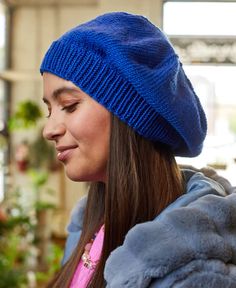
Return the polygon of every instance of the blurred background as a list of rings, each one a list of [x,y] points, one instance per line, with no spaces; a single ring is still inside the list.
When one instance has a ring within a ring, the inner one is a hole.
[[[59,266],[66,237],[66,227],[72,207],[86,192],[86,183],[75,183],[65,178],[63,168],[57,161],[52,146],[42,139],[41,132],[47,113],[42,103],[42,80],[38,70],[44,54],[51,42],[67,30],[100,14],[111,11],[125,11],[146,16],[168,35],[183,63],[185,70],[202,102],[208,117],[208,133],[202,154],[194,159],[176,158],[179,163],[192,165],[198,168],[209,165],[236,185],[236,114],[236,1],[178,1],[148,0],[0,0],[0,288],[44,287],[49,278],[56,272]]]

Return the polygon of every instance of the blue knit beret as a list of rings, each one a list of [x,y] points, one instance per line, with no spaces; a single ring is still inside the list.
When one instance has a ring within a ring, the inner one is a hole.
[[[41,73],[49,72],[72,82],[128,125],[134,129],[137,133],[154,142],[161,142],[167,144],[176,156],[186,156],[190,157],[197,156],[201,151],[207,127],[205,114],[190,82],[184,72],[181,64],[172,46],[163,32],[151,23],[144,17],[121,12],[115,12],[102,15],[69,31],[52,43],[44,58],[40,69]]]

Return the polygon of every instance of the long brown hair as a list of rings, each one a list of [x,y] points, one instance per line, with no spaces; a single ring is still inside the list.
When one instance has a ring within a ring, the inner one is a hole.
[[[168,147],[160,143],[154,144],[136,133],[112,114],[111,121],[110,149],[107,172],[107,183],[92,183],[88,195],[87,205],[84,217],[83,230],[77,247],[67,263],[62,268],[53,280],[48,287],[61,287],[65,288],[69,286],[76,268],[83,252],[85,246],[103,223],[105,223],[105,231],[103,249],[99,264],[96,268],[94,275],[89,285],[90,288],[101,288],[105,287],[105,282],[103,273],[106,261],[111,252],[117,247],[123,243],[126,234],[136,224],[154,219],[160,212],[182,194],[184,189],[181,174],[176,162],[173,154]]]

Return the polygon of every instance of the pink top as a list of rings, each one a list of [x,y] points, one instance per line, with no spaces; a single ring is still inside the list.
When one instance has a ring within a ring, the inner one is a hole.
[[[74,275],[71,283],[70,288],[86,288],[88,284],[91,279],[94,272],[94,269],[90,269],[85,266],[82,260],[80,260],[80,261]],[[96,263],[99,261],[102,249],[104,236],[104,224],[100,229],[93,242],[89,252],[91,263]],[[91,244],[87,244],[86,246],[90,245]]]

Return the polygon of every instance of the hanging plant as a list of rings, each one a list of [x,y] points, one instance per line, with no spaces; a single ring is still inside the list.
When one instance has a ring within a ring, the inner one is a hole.
[[[50,170],[50,171],[54,171],[58,170],[61,166],[61,164],[57,161],[54,147],[45,140],[42,135],[42,131],[40,131],[37,138],[30,145],[30,165],[32,168],[43,167]]]
[[[23,129],[25,129],[36,126],[38,120],[42,117],[42,113],[40,108],[38,104],[30,100],[29,100],[24,101],[19,103],[16,112],[11,116],[9,121],[8,124],[10,130]]]

